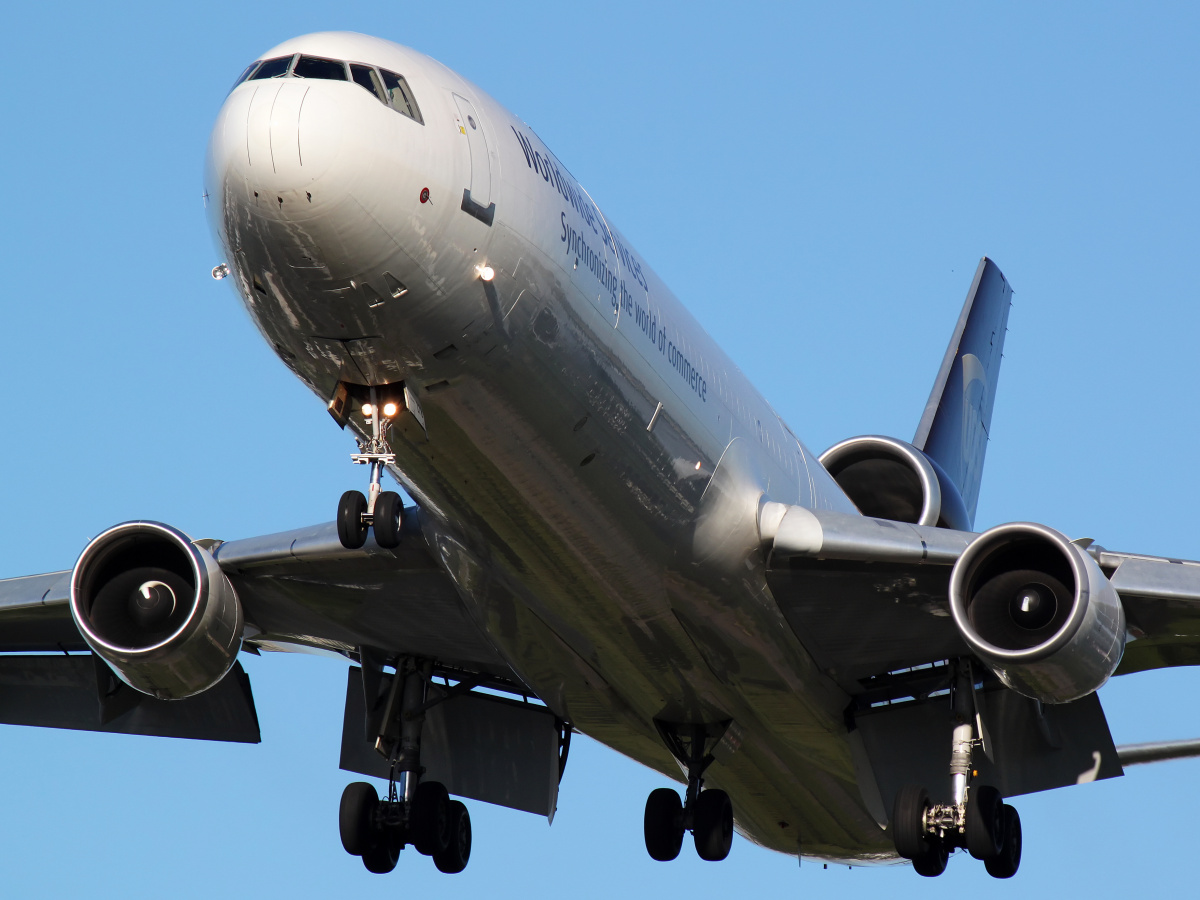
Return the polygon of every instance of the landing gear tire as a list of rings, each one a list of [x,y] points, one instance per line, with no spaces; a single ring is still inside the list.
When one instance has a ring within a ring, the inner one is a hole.
[[[344,790],[341,798],[339,812],[339,830],[342,844],[347,853],[360,857],[369,849],[373,835],[373,817],[378,801],[376,789],[371,784],[359,782],[350,784]]]
[[[411,803],[410,824],[411,842],[422,855],[433,856],[445,853],[450,842],[450,810],[451,804],[445,786],[438,782],[422,782],[418,784]]]
[[[708,790],[700,793],[696,799],[693,814],[693,834],[696,850],[701,859],[708,861],[720,861],[727,857],[731,848],[733,832],[733,821],[732,806],[728,795],[723,790]]]
[[[396,867],[402,846],[395,840],[389,828],[376,833],[374,841],[365,851],[362,855],[364,865],[368,871],[377,874],[385,874],[390,872]]]
[[[893,839],[897,853],[904,858],[915,861],[928,855],[931,848],[925,837],[924,820],[925,814],[930,804],[927,789],[914,785],[904,785],[897,794],[894,802],[892,822]]]
[[[350,550],[362,547],[366,540],[369,527],[362,521],[367,508],[367,501],[361,492],[352,490],[344,493],[339,501],[336,520],[339,539],[342,545]]]
[[[644,833],[646,849],[651,858],[658,861],[672,861],[679,855],[685,831],[683,819],[683,806],[678,793],[670,788],[660,788],[651,792],[646,803],[644,818]]]
[[[999,854],[995,858],[985,860],[985,867],[990,875],[996,878],[1009,878],[1016,874],[1020,864],[1022,849],[1022,836],[1020,818],[1015,808],[1006,804],[1002,806],[1001,817],[1002,824],[1001,835],[1001,846]]]
[[[969,800],[966,806],[965,827],[967,849],[974,858],[985,861],[998,858],[1002,849],[1004,804],[997,789],[988,785],[971,786]]]
[[[403,507],[400,495],[396,492],[386,491],[381,493],[376,497],[373,515],[373,528],[376,541],[380,547],[387,549],[393,549],[401,543],[401,532]]]
[[[469,813],[464,804],[458,801],[450,801],[448,805],[448,826],[449,838],[446,848],[442,851],[433,853],[433,860],[439,871],[449,874],[460,873],[467,866],[470,856],[472,841],[472,835]]]
[[[941,840],[935,840],[927,844],[927,850],[925,854],[912,859],[913,868],[920,875],[926,877],[937,877],[945,871],[948,862],[949,850]]]

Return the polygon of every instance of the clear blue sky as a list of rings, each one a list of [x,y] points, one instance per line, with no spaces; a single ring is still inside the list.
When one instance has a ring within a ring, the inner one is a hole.
[[[8,5],[2,99],[0,367],[8,398],[0,448],[0,577],[68,568],[88,538],[114,522],[144,517],[170,522],[197,537],[238,538],[330,519],[337,496],[363,479],[346,457],[353,445],[261,341],[231,290],[207,275],[218,259],[201,212],[201,165],[209,127],[230,83],[250,60],[285,37],[328,28],[370,32],[416,47],[464,74],[528,121],[814,451],[860,432],[911,436],[979,256],[992,255],[1016,289],[978,525],[1030,518],[1114,548],[1200,558],[1200,472],[1196,467],[1197,147],[1200,23],[1191,4],[680,3],[563,3],[214,2]],[[476,853],[463,876],[439,876],[428,859],[406,851],[395,874],[373,877],[339,847],[334,816],[346,775],[336,768],[345,667],[330,660],[273,656],[245,661],[258,699],[264,743],[248,747],[0,727],[0,890],[8,896],[362,895],[365,890],[444,897],[780,896],[913,897],[968,887],[980,896],[1085,893],[1099,897],[1193,887],[1200,762],[1144,767],[1119,780],[1018,799],[1026,831],[1026,860],[1015,882],[998,883],[961,855],[935,885],[905,869],[824,871],[737,841],[726,863],[651,863],[641,844],[642,803],[660,777],[584,739],[575,744],[554,823],[473,802]],[[1199,673],[1178,671],[1120,679],[1101,693],[1117,742],[1200,735]]]

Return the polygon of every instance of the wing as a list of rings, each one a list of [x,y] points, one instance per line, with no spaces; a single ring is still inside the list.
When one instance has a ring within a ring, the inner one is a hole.
[[[1098,549],[1095,554],[1121,599],[1129,629],[1129,636],[1121,663],[1117,670],[1118,675],[1159,668],[1200,664],[1200,562],[1119,553]]]
[[[212,553],[234,587],[248,620],[261,632],[248,638],[250,646],[270,650],[312,648],[352,654],[361,647],[437,660],[441,666],[519,684],[519,680],[468,614],[450,577],[432,556],[421,533],[410,533],[396,550],[385,550],[370,540],[361,549],[349,550],[340,545],[334,522],[298,530],[217,545]]]
[[[858,516],[790,507],[765,513],[763,521],[779,523],[770,538],[767,579],[785,620],[816,661],[851,697],[846,723],[862,734],[863,747],[884,798],[915,778],[933,784],[940,772],[914,772],[915,761],[943,759],[945,748],[945,700],[955,677],[954,660],[971,658],[972,652],[952,618],[949,597],[953,566],[980,535]],[[977,702],[989,758],[979,763],[987,778],[1008,796],[1122,774],[1121,764],[1194,755],[1196,742],[1116,749],[1095,693],[1069,703],[1043,704],[1006,689],[992,674],[977,665]],[[1200,664],[1200,563],[1112,552],[1081,541],[1078,545],[1098,566],[1098,577],[1114,589],[1128,626],[1124,654],[1115,675],[1168,666]]]
[[[969,653],[950,616],[948,591],[951,569],[975,534],[847,514],[788,507],[773,536],[767,571],[768,585],[790,626],[822,669],[831,673],[850,695],[862,694],[864,679]]]
[[[364,653],[383,657],[409,655],[436,661],[439,671],[503,686],[520,686],[519,680],[468,615],[451,580],[431,556],[418,532],[394,551],[381,549],[372,541],[357,551],[342,547],[332,524],[226,543],[203,541],[236,589],[248,623],[244,650],[327,650],[360,660]],[[0,723],[232,741],[259,741],[259,730],[248,678],[238,664],[216,688],[185,700],[163,701],[138,693],[115,678],[107,666],[93,659],[71,616],[69,606],[71,571],[0,580]]]
[[[771,541],[767,578],[782,612],[820,665],[836,672],[845,687],[862,678],[969,653],[950,616],[948,593],[951,569],[977,534],[788,506]],[[1109,551],[1091,544],[1086,550],[1099,565],[1120,598],[1129,631],[1118,675],[1164,667],[1200,664],[1200,562]]]

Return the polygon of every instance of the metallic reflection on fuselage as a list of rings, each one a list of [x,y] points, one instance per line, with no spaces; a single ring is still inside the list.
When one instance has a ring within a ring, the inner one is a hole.
[[[215,230],[240,294],[260,330],[286,364],[325,402],[339,381],[366,384],[403,382],[418,393],[425,423],[404,416],[393,432],[398,478],[425,510],[427,537],[475,617],[538,695],[583,732],[667,774],[678,774],[652,723],[734,721],[743,737],[740,749],[709,771],[708,782],[730,791],[742,833],[774,849],[836,859],[889,859],[894,851],[864,804],[842,716],[848,698],[813,666],[766,589],[756,540],[758,507],[764,499],[851,511],[842,492],[526,127],[469,82],[414,51],[360,35],[323,34],[288,41],[263,58],[299,52],[377,66],[405,76],[424,123],[396,113],[357,83],[289,77],[246,81],[232,91],[213,130],[206,181]],[[493,224],[467,201],[485,166]]]

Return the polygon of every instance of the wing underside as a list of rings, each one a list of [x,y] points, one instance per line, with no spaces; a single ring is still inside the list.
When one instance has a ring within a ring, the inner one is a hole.
[[[914,780],[936,785],[945,775],[920,769],[944,762],[949,730],[948,699],[954,680],[953,660],[972,656],[951,615],[948,596],[952,568],[976,534],[793,507],[782,517],[772,538],[766,580],[787,622],[820,667],[853,698],[845,714],[848,726],[859,733],[884,800],[902,784]],[[1173,746],[1120,755],[1114,745],[1096,695],[1056,706],[1032,701],[1004,687],[983,665],[975,665],[976,691],[983,725],[992,740],[980,770],[1008,796],[1119,775],[1123,758],[1133,762],[1189,754]],[[1200,664],[1200,563],[1111,552],[1092,546],[1089,551],[1118,593],[1130,631],[1118,675],[1167,666]]]
[[[383,659],[408,655],[438,662],[438,671],[504,687],[519,687],[519,680],[468,615],[451,580],[430,555],[418,533],[393,552],[371,543],[355,551],[342,547],[331,524],[229,543],[206,542],[238,594],[247,624],[243,650],[253,653],[276,650],[334,652],[358,662],[364,654]],[[127,687],[90,652],[69,612],[70,571],[0,580],[0,723],[230,741],[258,742],[259,728],[248,677],[237,663],[216,687],[185,700],[158,700]]]

